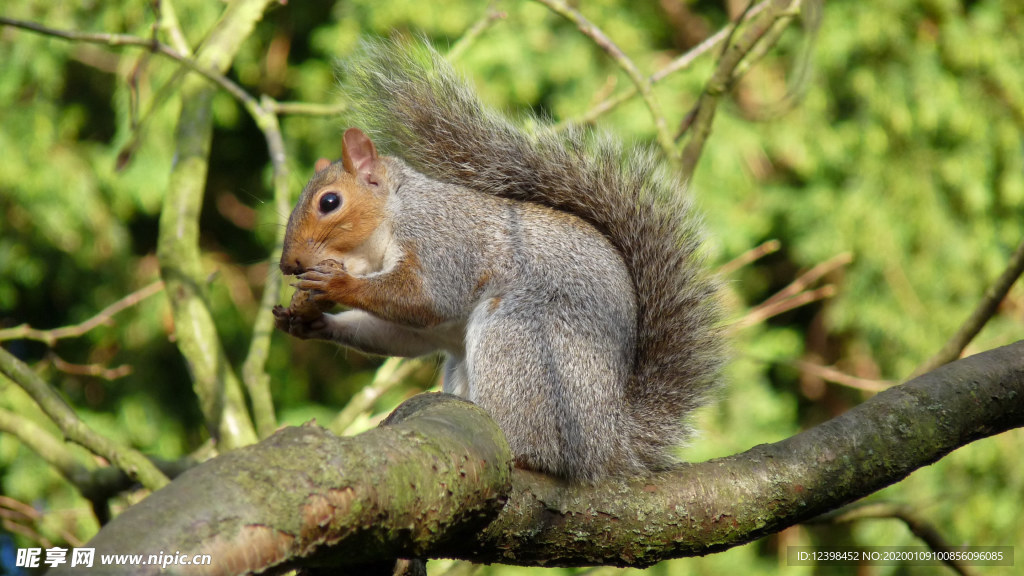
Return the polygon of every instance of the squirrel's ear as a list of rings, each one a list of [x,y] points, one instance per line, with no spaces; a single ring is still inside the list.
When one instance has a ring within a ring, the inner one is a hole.
[[[370,184],[378,184],[372,175],[373,169],[378,157],[375,145],[359,128],[350,128],[343,134],[343,153],[342,158],[344,167],[347,172],[357,177],[360,181]]]
[[[328,158],[319,158],[316,162],[314,168],[315,172],[318,173],[324,170],[330,166],[331,162]]]

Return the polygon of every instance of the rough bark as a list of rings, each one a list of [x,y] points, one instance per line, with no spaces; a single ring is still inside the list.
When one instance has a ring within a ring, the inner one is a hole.
[[[238,449],[193,468],[124,513],[103,528],[87,546],[95,548],[95,563],[91,570],[63,565],[49,574],[242,574],[272,566],[278,572],[295,565],[351,564],[426,552],[430,547],[450,539],[468,541],[468,534],[480,530],[495,518],[510,490],[511,455],[501,432],[482,409],[449,395],[432,394],[415,397],[397,410],[387,425],[355,437],[338,437],[315,425],[284,429],[256,445]],[[195,554],[210,554],[213,564],[208,567],[136,565],[112,566],[99,563],[103,554],[142,554],[145,562],[149,555],[178,553],[191,558]]]
[[[241,449],[197,467],[115,519],[91,542],[99,554],[113,551],[211,553],[216,570],[184,573],[236,574],[264,567],[365,563],[403,556],[442,557],[526,565],[649,565],[668,558],[705,554],[745,543],[868,495],[972,441],[1024,425],[1024,345],[1024,341],[958,361],[881,394],[838,417],[782,442],[757,446],[742,454],[695,464],[650,477],[608,481],[595,486],[572,485],[521,470],[510,473],[510,453],[494,423],[478,408],[444,395],[421,395],[400,407],[385,427],[352,438],[337,438],[315,426],[284,430],[258,445]],[[124,573],[153,574],[152,567],[124,568]]]

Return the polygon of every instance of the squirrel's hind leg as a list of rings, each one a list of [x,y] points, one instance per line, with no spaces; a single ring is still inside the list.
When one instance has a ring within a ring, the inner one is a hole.
[[[623,384],[624,378],[616,334],[574,325],[562,309],[546,309],[542,306],[509,304],[496,297],[480,304],[474,312],[468,326],[465,372],[469,387],[469,399],[487,410],[499,425],[509,442],[518,466],[580,481],[595,481],[617,466],[616,460],[623,452],[624,432],[622,424]]]

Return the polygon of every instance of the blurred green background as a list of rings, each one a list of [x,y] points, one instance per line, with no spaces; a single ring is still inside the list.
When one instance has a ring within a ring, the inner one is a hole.
[[[682,454],[691,461],[726,455],[789,436],[856,405],[871,393],[825,382],[798,363],[826,364],[854,377],[900,381],[941,346],[970,313],[1024,235],[1024,3],[1013,1],[847,1],[824,2],[818,27],[811,17],[797,23],[725,99],[692,184],[709,231],[712,260],[719,265],[772,238],[782,249],[727,276],[732,318],[738,318],[816,264],[848,252],[853,260],[826,276],[836,295],[737,331],[723,400],[697,415],[701,434]],[[136,49],[111,50],[0,27],[0,324],[53,328],[81,322],[123,296],[160,278],[155,254],[158,216],[172,161],[177,113],[173,63]],[[154,455],[174,459],[198,450],[208,439],[184,363],[174,343],[167,298],[161,293],[114,317],[116,322],[51,347],[24,340],[4,341],[4,348],[32,364],[97,431]],[[332,68],[365,36],[421,32],[444,51],[487,11],[488,3],[463,0],[350,0],[280,5],[270,11],[244,46],[229,75],[251,92],[283,100],[344,105]],[[216,127],[201,224],[212,309],[228,354],[238,366],[247,353],[252,321],[264,283],[281,281],[267,257],[283,219],[270,202],[270,171],[264,139],[248,115],[225,93],[214,102]],[[574,119],[630,83],[613,62],[573,26],[534,1],[516,0],[496,4],[506,17],[492,24],[458,61],[487,102],[514,115],[529,111],[560,121]],[[1019,430],[969,445],[870,499],[908,504],[955,544],[1024,546],[1024,434]],[[577,6],[649,74],[721,28],[745,5],[733,0],[595,0]],[[328,421],[373,375],[381,360],[275,334],[268,369],[281,422]],[[22,547],[89,537],[98,529],[88,506],[62,478],[12,436],[0,435],[0,494],[35,507],[42,516],[27,534],[5,520],[0,532]],[[785,545],[907,545],[920,543],[895,519],[829,527],[798,527],[722,554],[662,563],[650,574],[810,574],[814,569],[785,566]],[[38,0],[7,0],[0,15],[67,29],[151,36],[154,5],[140,1],[57,3]],[[296,196],[317,157],[338,157],[343,118],[285,115],[282,124]],[[707,55],[656,88],[671,127],[682,122],[714,67]],[[968,352],[1015,342],[1024,335],[1024,290],[1018,284]],[[631,142],[653,144],[653,121],[637,98],[595,121],[597,126]],[[189,43],[196,46],[225,5],[211,0],[178,0],[174,5]],[[373,413],[385,413],[401,399],[431,385],[435,370],[423,369],[411,383],[378,399]],[[17,387],[0,381],[0,406],[47,423]],[[63,364],[132,369],[114,380],[75,373]],[[488,567],[488,574],[576,574],[584,570]],[[879,565],[857,574],[932,574],[939,569]],[[120,171],[117,156],[136,134],[140,147]],[[978,573],[1009,573],[1009,568],[977,568]],[[136,133],[131,118],[147,118]]]

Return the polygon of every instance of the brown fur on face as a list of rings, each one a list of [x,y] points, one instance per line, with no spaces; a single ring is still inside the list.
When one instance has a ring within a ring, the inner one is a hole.
[[[375,162],[372,167],[370,181],[347,171],[343,160],[331,164],[315,174],[304,190],[298,204],[289,221],[280,266],[284,274],[297,274],[327,259],[343,260],[346,254],[363,244],[384,220],[386,195],[376,183],[385,177],[383,163]],[[341,199],[340,207],[325,214],[320,209],[321,199],[330,192],[336,193]]]

